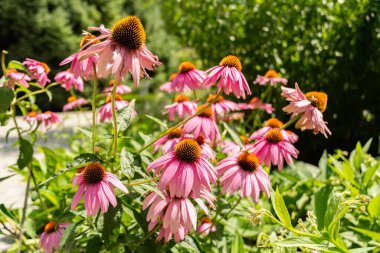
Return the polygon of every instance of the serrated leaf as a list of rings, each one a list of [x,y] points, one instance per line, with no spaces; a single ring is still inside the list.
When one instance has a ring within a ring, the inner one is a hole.
[[[14,97],[14,93],[12,89],[5,87],[0,87],[0,113],[3,113],[7,111],[10,106],[12,101]]]
[[[368,211],[370,215],[374,218],[376,218],[380,216],[380,194],[378,194],[375,198],[371,199],[371,200],[368,205]]]
[[[233,130],[224,122],[223,121],[223,125],[224,127],[227,131],[231,137],[233,141],[237,144],[242,148],[243,148],[243,144],[242,141],[237,133]]]
[[[121,169],[124,175],[125,175],[130,179],[132,178],[134,174],[132,165],[134,160],[133,156],[131,153],[127,152],[125,147],[123,147],[120,153],[120,161]]]
[[[28,164],[32,162],[33,158],[33,152],[34,152],[32,144],[27,140],[22,138],[19,142],[19,152],[20,150],[19,156],[17,162],[18,167],[20,170],[27,166]]]
[[[244,242],[242,236],[241,237],[240,233],[236,233],[234,240],[232,241],[231,252],[232,253],[238,253],[245,252],[244,247]]]
[[[165,129],[169,128],[168,127],[166,123],[159,119],[153,116],[147,115],[143,115],[146,117],[152,120],[161,126]]]
[[[133,99],[127,106],[120,109],[116,112],[117,118],[117,127],[119,132],[121,132],[125,131],[128,127],[130,123],[130,121],[132,117],[133,111],[134,113],[135,100]]]
[[[271,200],[272,198],[272,204],[277,215],[281,222],[289,229],[289,228],[292,229],[293,228],[288,210],[282,197],[278,189],[278,187],[275,192],[275,194],[272,190],[272,195]]]

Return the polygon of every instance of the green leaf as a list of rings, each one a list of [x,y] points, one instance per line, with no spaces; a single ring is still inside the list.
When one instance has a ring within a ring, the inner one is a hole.
[[[101,236],[94,236],[96,237],[92,237],[87,243],[86,249],[86,253],[96,253],[100,252],[103,245],[102,241],[100,237]]]
[[[375,232],[368,230],[360,228],[352,227],[350,226],[349,228],[360,233],[373,239],[379,242],[380,242],[380,233]]]
[[[273,243],[273,245],[277,245],[276,246],[289,248],[290,247],[297,247],[295,248],[302,247],[316,250],[320,250],[326,252],[342,252],[337,249],[337,248],[328,246],[327,242],[325,242],[321,239],[319,239],[321,240],[302,237],[298,237],[294,238],[289,238],[279,241]]]
[[[121,132],[125,131],[128,127],[130,123],[131,118],[134,111],[135,100],[133,99],[127,106],[120,109],[116,112],[117,116],[117,127],[119,132]]]
[[[0,113],[0,126],[6,126],[9,120],[10,116],[9,114],[5,113]]]
[[[134,173],[132,166],[134,159],[132,154],[128,152],[127,152],[125,147],[123,147],[120,153],[120,163],[123,174],[127,176],[129,180],[133,177]]]
[[[368,205],[368,211],[370,215],[374,218],[376,218],[380,216],[380,192],[375,198],[371,199],[371,200]]]
[[[92,137],[92,132],[88,130],[78,127],[76,127],[74,128],[78,130],[86,136],[90,138],[91,141]]]
[[[121,205],[120,204],[115,207],[114,208],[111,204],[109,207],[108,212],[104,214],[104,219],[102,233],[102,238],[104,241],[106,248],[108,249],[110,248],[112,244],[116,242],[119,235],[122,211]],[[116,200],[120,203],[119,199]]]
[[[241,237],[240,233],[236,233],[234,240],[232,241],[231,252],[232,253],[238,253],[245,252],[244,249],[244,242],[242,236]]]
[[[375,174],[377,170],[380,166],[380,161],[378,161],[375,165],[369,168],[364,174],[363,183],[365,188],[367,188],[372,179]]]
[[[362,150],[362,152],[363,154],[367,153],[372,143],[372,138],[370,138],[363,147]]]
[[[321,230],[323,229],[324,225],[325,214],[327,209],[328,199],[329,195],[331,191],[331,186],[327,185],[323,187],[322,187],[315,193],[314,198],[314,210],[317,220],[318,229]]]
[[[328,166],[327,164],[328,160],[327,156],[327,152],[325,149],[319,161],[318,166],[321,169],[322,179],[327,179],[328,177]]]
[[[13,60],[9,62],[8,65],[7,69],[14,69],[21,70],[27,72],[28,72],[24,65],[20,62],[15,60]]]
[[[244,146],[242,142],[242,141],[237,133],[233,130],[224,122],[223,121],[223,125],[227,131],[230,135],[233,141],[241,147],[243,147]]]
[[[286,227],[291,229],[293,228],[288,210],[282,197],[278,189],[278,187],[275,192],[274,194],[272,190],[272,195],[271,200],[272,198],[272,204],[276,213],[280,220]]]
[[[358,185],[355,181],[355,173],[351,165],[348,161],[344,161],[342,164],[342,169],[343,177],[352,184],[358,187]]]
[[[27,140],[22,138],[19,142],[19,151],[20,151],[17,163],[19,169],[22,169],[32,162],[33,158],[33,147],[31,143]]]
[[[68,253],[73,251],[76,242],[75,239],[76,235],[75,231],[77,224],[70,224],[64,231],[59,243],[59,252],[63,252]]]
[[[17,219],[16,218],[10,209],[9,211],[7,207],[6,208],[4,204],[0,204],[0,213],[1,213],[17,223],[18,223]]]
[[[99,157],[97,155],[90,153],[83,153],[76,157],[75,157],[73,162],[68,162],[66,165],[67,168],[75,167],[80,165],[89,163],[93,162],[97,162],[101,161]]]
[[[148,115],[143,115],[146,117],[152,120],[161,126],[165,129],[169,128],[168,127],[166,123],[159,119],[155,117]]]
[[[324,219],[324,226],[326,231],[328,230],[328,226],[331,224],[334,219],[334,218],[338,211],[340,202],[340,195],[332,193],[331,192],[328,202],[328,204]]]
[[[5,87],[0,87],[0,113],[3,113],[7,111],[10,106],[11,103],[14,97],[14,93],[12,89]]]

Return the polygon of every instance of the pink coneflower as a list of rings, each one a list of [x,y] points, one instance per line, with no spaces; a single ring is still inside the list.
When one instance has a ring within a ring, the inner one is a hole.
[[[284,85],[286,85],[288,81],[287,79],[283,78],[280,77],[278,73],[274,70],[271,69],[267,71],[264,76],[258,75],[255,81],[254,82],[255,84],[264,85],[269,84],[272,86],[273,86],[277,83],[281,83]]]
[[[278,129],[282,127],[283,126],[283,122],[280,120],[276,118],[270,118],[265,122],[264,127],[261,128],[255,131],[249,138],[251,140],[255,140],[259,138],[257,137],[262,137],[270,130],[275,128]],[[283,130],[284,132],[286,131],[284,130]]]
[[[202,105],[197,108],[197,112],[202,111],[202,113],[191,119],[187,122],[184,125],[183,129],[185,133],[193,134],[193,135],[196,139],[198,136],[202,136],[207,139],[209,139],[214,142],[214,141],[218,141],[221,139],[218,127],[215,121],[212,110],[210,107],[206,107],[206,105]]]
[[[28,58],[26,58],[26,59],[23,63],[31,74],[31,78],[36,79],[38,83],[42,86],[44,86],[47,84],[46,83],[50,82],[47,75],[50,71],[50,69],[46,63],[40,62],[36,60]]]
[[[323,120],[323,113],[326,109],[328,97],[326,93],[313,91],[305,94],[301,91],[297,83],[296,82],[295,89],[281,87],[282,91],[282,96],[286,98],[286,100],[290,101],[289,105],[283,108],[284,111],[292,115],[292,117],[296,117],[299,114],[303,113],[299,120],[294,127],[299,128],[303,131],[307,129],[313,130],[313,133],[316,134],[320,132],[327,138],[331,133],[326,124],[328,123]]]
[[[130,93],[132,92],[131,88],[127,86],[122,84],[118,84],[116,88],[116,93],[119,94],[125,94]],[[111,80],[109,83],[109,87],[107,87],[101,92],[107,93],[112,91],[115,81],[116,80]]]
[[[93,79],[93,69],[94,63],[97,71],[97,65],[96,67],[97,60],[97,56],[95,55],[89,57],[85,59],[79,60],[79,56],[80,56],[79,52],[77,52],[72,55],[68,57],[60,63],[60,66],[64,65],[70,62],[71,62],[70,69],[70,70],[74,77],[75,78],[81,77],[85,80],[88,80]],[[86,32],[82,38],[80,42],[80,48],[83,49],[88,48],[89,45],[93,45],[101,42],[99,41],[101,40],[97,40],[95,36],[90,34]],[[101,78],[101,74],[97,72],[97,78]]]
[[[249,96],[251,93],[249,86],[242,72],[242,66],[240,60],[236,56],[230,55],[222,59],[222,60],[218,66],[213,67],[206,71],[208,74],[204,82],[206,87],[216,84],[218,85],[218,93],[223,89],[224,93],[228,95],[232,92],[237,98],[243,97],[245,100],[245,91]]]
[[[239,110],[237,104],[231,101],[225,100],[223,96],[221,95],[220,94],[218,98],[211,106],[212,110],[214,115],[218,115],[222,116],[232,111]],[[215,94],[210,94],[207,100],[208,103],[210,103],[215,99],[217,95]]]
[[[182,94],[180,94],[175,98],[175,102],[173,104],[165,106],[165,110],[166,109],[168,114],[171,121],[174,121],[176,113],[180,119],[183,119],[186,115],[192,115],[196,112],[197,104],[189,99],[186,95]]]
[[[270,130],[263,136],[258,138],[257,142],[253,146],[251,150],[254,153],[259,157],[260,161],[265,163],[268,167],[272,163],[273,165],[277,165],[281,172],[283,165],[284,158],[288,165],[293,162],[291,157],[297,158],[299,152],[292,144],[289,140],[287,135],[284,135],[281,130],[275,128]]]
[[[78,58],[81,60],[97,54],[98,58],[97,64],[99,74],[104,77],[111,75],[114,75],[118,83],[129,73],[131,73],[136,87],[139,85],[139,80],[142,75],[149,77],[145,70],[153,70],[157,66],[161,64],[156,56],[151,53],[147,48],[145,44],[146,40],[146,34],[143,26],[139,18],[135,16],[128,16],[119,20],[113,25],[111,29],[106,29],[102,24],[99,28],[95,27],[91,27],[88,29],[101,32],[101,34],[89,42],[106,39],[98,44],[87,46],[89,47],[79,52],[80,57]]]
[[[101,209],[102,213],[106,213],[108,211],[109,203],[114,207],[118,204],[114,193],[112,187],[113,186],[118,188],[126,194],[128,194],[128,190],[114,174],[107,172],[101,164],[97,162],[93,162],[85,167],[82,172],[78,175],[73,182],[73,184],[78,184],[78,189],[74,196],[72,200],[71,208],[73,211],[84,193],[84,204],[86,211],[89,216],[93,216],[97,214],[98,210]]]
[[[39,113],[35,111],[30,111],[32,112],[28,112],[24,118],[27,122],[32,123],[37,122],[41,122],[43,118],[43,114]]]
[[[172,90],[171,85],[172,87],[172,82],[177,75],[177,73],[174,73],[170,75],[169,81],[165,83],[160,86],[160,90],[166,92],[174,92],[176,91]]]
[[[258,159],[255,154],[244,151],[238,155],[228,157],[219,162],[217,166],[217,172],[219,177],[221,177],[220,180],[222,188],[222,193],[230,192],[231,193],[236,193],[240,188],[240,193],[242,197],[246,197],[251,196],[254,201],[258,202],[260,194],[260,191],[264,192],[269,198],[270,194],[270,190],[271,186],[269,177],[260,164]]]
[[[73,73],[70,72],[70,70],[65,70],[67,71],[58,72],[54,78],[58,83],[62,83],[61,86],[62,87],[66,89],[66,91],[70,90],[73,87],[81,92],[83,91],[83,81],[81,77],[80,76],[76,77],[75,77]]]
[[[77,98],[74,96],[69,96],[67,100],[67,105],[66,103],[63,107],[63,110],[64,112],[67,111],[77,108],[82,105],[87,104],[88,102],[86,99],[82,98]]]
[[[242,148],[236,143],[232,141],[226,140],[222,143],[221,147],[222,149],[222,153],[229,155],[235,155],[241,152],[242,150]],[[252,145],[249,140],[246,136],[240,136],[240,138],[244,146],[243,149],[244,150],[250,149]]]
[[[248,104],[246,103],[238,103],[238,106],[240,110],[251,110],[260,109],[265,110],[268,114],[272,114],[275,109],[271,104],[266,103],[262,103],[261,99],[258,97],[253,97]]]
[[[289,141],[292,143],[293,143],[297,142],[299,138],[298,135],[291,131],[290,130],[286,130],[286,132],[288,136]]]
[[[178,72],[174,79],[172,80],[170,89],[177,92],[184,92],[199,89],[201,88],[204,78],[204,72],[196,69],[194,64],[190,62],[182,62],[179,67]]]
[[[112,108],[111,95],[108,95],[106,101],[106,103],[102,106],[100,108],[98,114],[99,112],[100,118],[100,122],[103,122],[108,119],[108,120],[112,119]],[[116,94],[115,97],[115,110],[118,110],[128,105],[128,101],[124,101],[122,97],[118,94]],[[132,114],[132,118],[134,118],[137,114],[135,111]]]
[[[207,235],[211,232],[213,232],[217,231],[216,226],[212,223],[212,219],[209,217],[203,217],[201,220],[201,224],[202,225],[198,226],[197,231],[198,233],[203,235]]]
[[[176,242],[183,240],[186,234],[196,228],[197,216],[197,212],[190,198],[171,198],[170,195],[171,187],[170,189],[162,191],[163,199],[157,192],[153,192],[148,195],[143,202],[143,211],[150,206],[146,219],[149,223],[148,229],[151,230],[160,222],[162,226],[160,234],[157,239],[159,240],[163,238],[167,241],[171,239],[173,234]],[[206,191],[202,190],[200,194],[200,197],[204,198],[212,208],[215,208],[212,202],[216,199],[211,194]],[[197,198],[191,195],[190,196],[208,216],[209,210],[201,198]]]
[[[15,69],[8,69],[6,72],[6,77],[10,78],[9,79],[7,82],[8,87],[12,88],[17,84],[19,84],[27,88],[29,87],[28,81],[31,81],[31,78],[27,75],[23,73],[19,72]]]
[[[175,145],[181,140],[182,132],[182,128],[175,128],[177,129],[172,129],[169,133],[158,140],[154,145],[153,153],[155,153],[161,146],[161,150],[163,154],[165,154],[174,150]]]
[[[154,169],[156,175],[162,171],[162,174],[158,186],[161,190],[165,190],[168,185],[170,189],[170,195],[172,198],[177,197],[188,197],[191,191],[193,192],[195,197],[199,197],[202,188],[204,188],[211,192],[210,183],[216,184],[216,178],[213,165],[208,161],[206,156],[202,152],[200,145],[193,139],[183,139],[175,147],[174,151],[168,153],[152,162],[147,168],[148,172]]]
[[[44,228],[44,232],[41,234],[38,247],[39,247],[39,249],[43,248],[45,253],[49,253],[53,252],[54,249],[58,251],[59,249],[59,244],[64,231],[64,230],[71,224],[67,222],[57,223],[53,221],[52,221],[48,223],[47,223]]]
[[[211,160],[215,160],[216,159],[216,155],[215,152],[210,145],[209,146],[210,140],[208,139],[206,139],[201,135],[196,138],[195,139],[200,146],[202,151],[201,151],[207,159]]]
[[[235,113],[231,113],[227,115],[224,115],[223,118],[221,118],[222,121],[227,122],[231,122],[235,120],[241,120],[244,118],[245,114],[242,112],[233,112]]]
[[[46,127],[47,127],[62,121],[62,119],[54,112],[48,111],[43,112],[45,113],[40,114],[41,119],[45,126]]]

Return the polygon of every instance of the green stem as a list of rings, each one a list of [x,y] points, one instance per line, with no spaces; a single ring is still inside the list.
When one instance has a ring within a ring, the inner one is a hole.
[[[113,126],[114,130],[113,147],[113,157],[114,161],[116,160],[118,144],[117,145],[118,138],[117,119],[115,104],[115,100],[116,90],[118,84],[116,79],[113,85],[112,91],[111,94],[111,100],[112,112]],[[114,172],[113,167],[114,162],[111,166],[111,171]]]
[[[25,192],[24,202],[23,206],[22,215],[20,226],[19,244],[18,252],[20,253],[22,248],[23,236],[24,231],[23,227],[26,217],[26,211],[27,209],[29,192],[30,188],[31,174],[29,173],[28,175],[27,184]]]
[[[298,115],[292,118],[281,127],[280,130],[286,129],[288,127],[298,120],[301,116],[303,114],[298,114]]]
[[[31,165],[30,163],[27,167],[29,171],[31,177],[33,181],[35,187],[34,187],[36,191],[39,199],[41,203],[41,205],[45,212],[48,218],[48,219],[52,218],[50,213],[46,205],[41,196],[40,192],[38,188],[35,188],[37,186],[37,182],[33,172],[32,169]]]
[[[1,66],[3,73],[3,75],[6,75],[6,71],[5,58],[5,54],[8,52],[4,50],[2,50],[1,62]]]
[[[148,178],[150,179],[132,181],[131,183],[127,184],[124,185],[128,187],[140,185],[146,183],[152,182],[153,180],[153,178]]]
[[[24,99],[30,96],[46,92],[49,89],[55,86],[60,85],[60,83],[55,82],[50,84],[49,85],[42,89],[35,91],[32,92],[20,97],[16,100],[16,103],[23,100]]]
[[[190,120],[197,116],[203,112],[214,103],[217,101],[223,90],[220,90],[217,95],[211,102],[207,103],[205,107],[198,111],[196,113],[182,121],[172,127],[171,127],[164,131],[159,135],[139,150],[138,149],[137,153],[140,153],[152,145],[156,142],[161,138],[167,134],[173,129],[177,128],[186,123]]]
[[[196,90],[193,90],[194,99],[197,100],[197,95]]]
[[[93,75],[94,73],[93,80],[93,87],[92,106],[92,152],[95,153],[96,134],[96,98],[98,82],[95,63],[93,63]]]

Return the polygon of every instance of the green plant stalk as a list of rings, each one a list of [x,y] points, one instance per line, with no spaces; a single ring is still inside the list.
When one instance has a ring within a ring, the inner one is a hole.
[[[22,216],[20,224],[19,244],[18,253],[21,253],[22,246],[23,240],[23,235],[24,231],[23,227],[26,217],[26,211],[27,209],[29,192],[30,188],[31,174],[29,173],[28,175],[27,184],[25,192],[24,202],[22,212]]]
[[[291,125],[295,122],[300,118],[302,114],[298,114],[298,115],[292,118],[281,127],[280,126],[280,130],[284,130],[285,129]]]
[[[93,84],[92,109],[92,153],[96,154],[95,153],[96,133],[96,98],[98,82],[97,76],[96,67],[95,63],[93,63],[93,75],[94,73],[93,80]]]
[[[186,123],[193,118],[199,115],[200,114],[217,101],[223,90],[220,90],[217,94],[217,96],[210,102],[206,104],[206,106],[191,116],[190,116],[177,124],[171,127],[164,131],[159,135],[136,152],[139,153],[140,153],[152,145],[156,142],[161,138],[167,134],[173,129],[177,128]]]
[[[16,100],[16,103],[23,100],[24,99],[30,96],[46,92],[48,90],[53,87],[62,84],[60,83],[54,82],[50,84],[44,88],[30,93],[20,97]]]
[[[116,160],[118,144],[117,142],[118,140],[117,118],[115,106],[115,101],[116,89],[118,84],[116,79],[113,85],[112,91],[111,94],[111,98],[112,114],[113,126],[114,130],[113,147],[113,159]],[[111,166],[111,171],[114,172],[113,166],[114,164],[113,162]]]
[[[227,213],[220,218],[218,219],[216,219],[219,213],[220,212],[216,212],[215,217],[214,215],[213,221],[216,221],[211,223],[215,224],[214,225],[218,223],[223,219],[226,219],[231,212],[238,206],[242,199],[242,197],[239,197],[239,198],[236,202]],[[210,226],[208,229],[210,229],[214,226]],[[206,229],[206,230],[204,232],[208,230]]]
[[[3,73],[4,77],[6,75],[6,71],[5,58],[5,54],[8,52],[4,50],[2,50],[1,62],[1,66]]]

